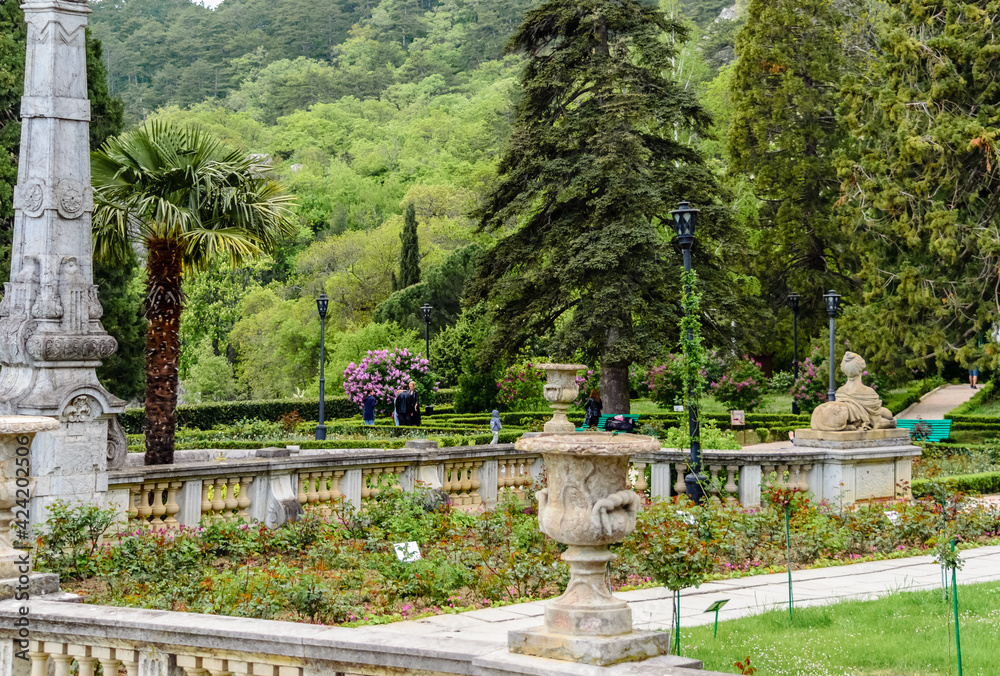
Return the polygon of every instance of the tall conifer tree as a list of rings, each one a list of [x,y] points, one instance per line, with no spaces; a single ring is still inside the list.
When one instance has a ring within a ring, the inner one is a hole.
[[[837,32],[842,19],[831,0],[750,0],[745,23],[736,40],[737,61],[730,88],[734,115],[728,141],[731,171],[746,174],[761,205],[759,214],[763,235],[756,271],[774,307],[782,307],[787,292],[797,292],[818,311],[824,290],[834,286],[844,295],[852,283],[848,247],[833,212],[840,191],[834,159],[847,134],[835,111],[839,102],[838,86],[844,69],[843,49]]]
[[[419,245],[415,207],[412,202],[406,207],[403,231],[400,236],[402,244],[400,258],[400,273],[394,284],[394,290],[401,290],[420,282],[419,253]]]
[[[877,69],[867,77],[856,76],[845,88],[845,98],[855,151],[842,162],[846,223],[852,230],[862,263],[865,303],[847,315],[848,328],[867,348],[870,362],[903,369],[932,370],[955,357],[966,365],[1000,366],[1000,353],[995,343],[980,347],[980,339],[1000,322],[1000,156],[997,136],[1000,117],[1000,50],[1000,33],[990,4],[957,0],[892,1],[879,40]]]
[[[693,95],[666,77],[678,43],[664,39],[669,33],[683,40],[686,29],[641,0],[550,0],[528,13],[509,47],[527,56],[510,146],[501,159],[498,176],[477,213],[482,231],[508,233],[484,256],[469,290],[469,302],[486,301],[497,329],[483,354],[514,353],[530,338],[551,333],[554,356],[571,356],[578,350],[601,363],[601,391],[605,412],[623,413],[629,410],[628,366],[645,359],[672,345],[677,336],[680,254],[672,244],[671,210],[684,198],[702,209],[695,255],[701,273],[711,276],[721,238],[726,237],[726,210],[714,202],[719,190],[697,150],[677,140],[679,131],[705,132],[710,120]],[[718,310],[723,310],[737,297],[730,292],[731,301],[719,297]]]

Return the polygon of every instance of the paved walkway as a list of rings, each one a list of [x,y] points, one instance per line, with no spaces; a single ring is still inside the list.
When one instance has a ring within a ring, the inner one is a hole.
[[[797,571],[793,571],[793,587],[796,607],[820,605],[851,599],[874,599],[897,591],[939,589],[942,581],[941,568],[930,555],[900,559]],[[544,602],[533,602],[450,615],[445,615],[364,628],[367,633],[389,632],[440,638],[461,637],[505,645],[508,630],[529,628],[543,624]],[[753,615],[769,609],[787,607],[787,573],[777,573],[709,583],[682,592],[681,607],[682,626],[690,626],[711,623],[715,615],[703,612],[714,601],[730,599],[719,615],[720,621]],[[634,626],[639,629],[668,629],[671,623],[671,592],[660,587],[619,593],[615,595],[627,601],[632,609]],[[962,553],[965,565],[958,573],[959,584],[1000,580],[1000,545],[969,550]]]
[[[913,419],[922,418],[926,420],[943,419],[945,414],[968,400],[980,390],[974,389],[967,383],[963,385],[946,385],[927,394],[918,402],[912,405],[900,413],[895,417],[903,419]]]

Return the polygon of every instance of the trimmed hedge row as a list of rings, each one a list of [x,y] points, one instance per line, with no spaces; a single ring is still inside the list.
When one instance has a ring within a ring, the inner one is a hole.
[[[989,381],[980,387],[979,391],[968,400],[960,405],[943,417],[957,421],[972,422],[982,420],[998,420],[997,416],[970,415],[968,412],[974,410],[980,406],[994,399],[993,389],[994,385],[993,381]]]
[[[954,492],[987,494],[1000,492],[1000,472],[986,472],[977,474],[965,475],[958,475],[942,478],[938,480]],[[929,495],[929,484],[934,480],[926,479],[918,479],[911,482],[911,489],[914,497],[925,497]]]
[[[211,429],[219,425],[234,424],[245,419],[274,421],[295,411],[303,420],[319,420],[319,398],[310,399],[260,400],[237,401],[177,406],[177,423],[180,428]],[[325,397],[324,417],[329,420],[359,417],[360,413],[357,406],[345,397]],[[127,409],[118,419],[126,433],[140,435],[143,431],[145,408]],[[453,404],[454,390],[441,390],[437,393],[435,406],[441,404],[441,413],[445,405]]]
[[[406,439],[380,441],[376,440],[368,441],[335,440],[331,441],[299,441],[291,442],[287,440],[247,441],[230,440],[201,443],[177,443],[175,450],[231,449],[284,448],[288,445],[297,445],[303,449],[396,449],[401,448],[405,445]],[[129,452],[144,452],[144,447],[140,444],[129,444]]]

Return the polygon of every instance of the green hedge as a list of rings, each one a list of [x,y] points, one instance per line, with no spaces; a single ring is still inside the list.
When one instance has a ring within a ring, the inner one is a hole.
[[[1000,417],[994,416],[969,415],[969,412],[994,399],[993,388],[994,384],[993,381],[989,381],[979,387],[979,391],[968,400],[944,416],[955,421],[961,420],[968,422],[985,419],[990,419],[996,421],[1000,421]]]
[[[245,419],[274,421],[295,411],[303,420],[319,420],[319,398],[310,399],[258,400],[223,402],[177,406],[177,426],[198,429],[211,429],[219,425],[231,425]],[[326,397],[324,412],[326,420],[360,417],[360,412],[357,406],[344,397]],[[127,434],[142,434],[145,412],[143,408],[127,409],[118,419]],[[450,405],[455,393],[451,390],[440,390],[437,394],[437,404],[441,404],[441,413],[446,411],[445,405]]]
[[[983,494],[1000,493],[1000,472],[988,472],[979,474],[963,475],[958,475],[937,479],[942,483],[946,485],[951,491],[969,494],[974,493]],[[914,497],[924,497],[929,495],[929,483],[933,480],[925,479],[918,479],[911,482],[911,489]]]
[[[396,449],[401,448],[405,445],[406,439],[396,439],[383,441],[374,440],[368,441],[337,440],[329,441],[293,441],[283,440],[249,441],[230,440],[201,443],[178,443],[174,450],[232,449],[284,448],[288,445],[297,445],[303,449]],[[144,452],[144,447],[140,444],[129,444],[129,452]]]

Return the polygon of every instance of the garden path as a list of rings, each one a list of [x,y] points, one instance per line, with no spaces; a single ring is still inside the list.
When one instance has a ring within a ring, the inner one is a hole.
[[[822,605],[850,599],[869,600],[898,591],[935,589],[940,587],[942,578],[941,568],[930,555],[898,559],[793,571],[793,590],[796,607]],[[496,643],[498,649],[506,645],[508,631],[542,625],[545,602],[539,601],[448,615],[444,615],[363,628],[366,633],[392,632],[439,638],[463,638]],[[712,623],[715,615],[703,612],[711,603],[724,599],[730,600],[718,615],[720,620],[736,619],[776,608],[787,608],[787,576],[785,572],[711,582],[682,592],[681,609],[682,626],[691,626]],[[671,623],[671,592],[662,587],[616,593],[617,597],[627,601],[632,609],[634,625],[637,629],[668,629]],[[959,584],[1000,580],[1000,545],[962,551],[964,566],[958,573]]]
[[[914,419],[921,418],[928,420],[943,419],[945,414],[965,402],[980,390],[974,389],[967,383],[963,385],[947,385],[932,391],[926,395],[918,402],[912,405],[900,413],[896,417],[902,419]]]

